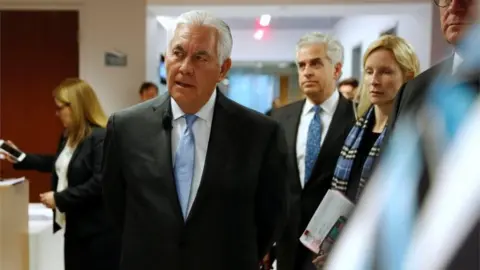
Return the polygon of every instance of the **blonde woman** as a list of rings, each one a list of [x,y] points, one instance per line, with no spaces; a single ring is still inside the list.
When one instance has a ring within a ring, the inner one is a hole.
[[[14,164],[14,168],[20,170],[35,170],[43,172],[52,172],[52,191],[40,195],[41,202],[46,206],[54,211],[54,233],[61,228],[65,229],[65,239],[64,252],[65,270],[113,270],[118,269],[120,240],[107,219],[103,204],[101,182],[101,167],[104,137],[107,118],[94,91],[86,82],[79,79],[67,79],[54,90],[53,95],[57,108],[56,113],[66,130],[60,140],[57,153],[53,155],[45,155],[27,154],[26,158],[17,163],[10,157],[6,158]]]
[[[359,92],[360,96],[357,114],[358,118],[344,143],[337,163],[332,182],[332,189],[342,192],[353,202],[357,202],[365,185],[370,177],[372,166],[379,153],[387,127],[386,123],[393,108],[395,96],[402,85],[416,76],[420,71],[418,58],[410,44],[398,36],[385,35],[372,43],[368,48],[363,59],[363,68],[364,72]],[[313,262],[321,266],[326,256],[320,256]]]

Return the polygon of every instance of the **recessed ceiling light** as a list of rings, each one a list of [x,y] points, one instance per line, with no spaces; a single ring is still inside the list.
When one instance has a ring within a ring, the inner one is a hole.
[[[257,40],[261,40],[263,38],[264,34],[264,30],[260,29],[258,29],[254,34],[254,38]]]
[[[265,14],[261,16],[259,24],[264,27],[268,26],[270,24],[271,16],[272,15],[266,14]]]

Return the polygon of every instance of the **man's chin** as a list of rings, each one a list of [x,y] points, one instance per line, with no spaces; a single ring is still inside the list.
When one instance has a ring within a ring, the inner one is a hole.
[[[456,26],[454,30],[453,28],[452,30],[447,32],[446,36],[446,40],[449,44],[456,45],[461,41],[464,35],[468,30],[469,28],[465,26]]]

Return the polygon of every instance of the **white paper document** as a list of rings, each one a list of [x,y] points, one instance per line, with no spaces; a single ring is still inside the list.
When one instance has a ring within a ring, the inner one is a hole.
[[[321,255],[328,252],[340,233],[354,208],[354,204],[347,199],[343,193],[333,190],[329,190],[315,212],[306,229],[300,238],[301,243],[316,254],[320,254]]]
[[[22,178],[8,179],[0,179],[0,186],[6,186],[15,185],[24,181],[25,181],[25,179],[23,176]]]

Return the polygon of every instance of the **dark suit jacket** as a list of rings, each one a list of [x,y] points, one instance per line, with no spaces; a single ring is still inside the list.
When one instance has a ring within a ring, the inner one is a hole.
[[[281,239],[277,244],[277,266],[279,270],[294,270],[301,269],[301,266],[308,257],[314,255],[304,247],[298,240],[305,229],[318,206],[331,185],[334,170],[343,144],[355,120],[352,104],[342,96],[340,95],[339,102],[317,160],[310,179],[302,190],[299,176],[296,153],[297,132],[305,100],[293,103],[273,111],[272,117],[279,122],[285,129],[289,152],[289,159],[290,167],[294,168],[294,172],[289,179],[289,183],[291,192],[291,209],[287,227]]]
[[[284,134],[280,126],[269,118],[238,105],[217,91],[210,137],[204,170],[200,186],[188,218],[184,222],[178,199],[172,168],[171,141],[171,117],[170,97],[165,95],[122,111],[111,116],[107,130],[104,165],[104,191],[108,206],[114,219],[123,231],[123,244],[121,270],[188,269],[224,270],[229,269],[248,270],[258,269],[260,260],[276,240],[287,213],[287,180],[288,169],[286,144]]]
[[[102,150],[105,133],[105,128],[94,127],[91,135],[84,139],[76,148],[69,164],[67,176],[69,181],[67,189],[54,195],[57,207],[61,211],[65,213],[66,217],[66,222],[65,237],[85,237],[108,231],[113,228],[113,223],[108,221],[104,207],[102,198],[101,175]],[[57,158],[65,146],[66,140],[63,136],[61,137],[56,155],[44,155],[28,154],[22,162],[14,164],[14,168],[20,170],[34,170],[52,173],[52,190],[56,189],[58,181],[58,177],[54,165]],[[58,230],[59,226],[54,222],[54,232]]]
[[[397,95],[393,111],[389,118],[389,129],[386,138],[390,137],[395,128],[396,121],[406,113],[414,113],[418,111],[424,103],[426,95],[432,84],[437,77],[442,74],[451,74],[453,62],[453,57],[451,57],[425,71],[414,79],[402,86]],[[480,266],[480,262],[478,259],[480,252],[480,226],[478,222],[476,227],[466,239],[465,243],[459,251],[447,269],[478,270]],[[429,174],[425,165],[418,191],[418,200],[421,207],[429,189],[430,183]]]

